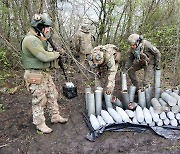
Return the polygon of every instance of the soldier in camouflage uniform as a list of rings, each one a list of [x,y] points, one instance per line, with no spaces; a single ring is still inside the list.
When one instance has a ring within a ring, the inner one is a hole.
[[[133,84],[133,85],[137,87],[137,91],[139,88],[139,84],[135,72],[141,69],[144,69],[144,76],[143,85],[144,87],[149,86],[150,82],[151,84],[151,79],[153,75],[154,69],[160,69],[161,54],[159,50],[148,41],[143,39],[144,38],[140,35],[136,34],[133,34],[128,37],[128,41],[131,46],[131,48],[129,52],[128,60],[126,61],[124,69],[125,72],[128,71],[129,76]]]
[[[44,14],[36,14],[33,18],[31,24],[31,28],[25,37],[22,42],[22,60],[25,71],[24,77],[27,88],[31,93],[33,97],[32,100],[32,104],[33,122],[36,126],[36,128],[44,133],[49,133],[53,130],[47,126],[45,122],[44,112],[44,108],[47,106],[50,114],[52,123],[64,123],[68,121],[68,119],[63,117],[59,115],[59,108],[57,102],[58,93],[57,91],[51,75],[51,69],[50,71],[51,66],[54,67],[54,64],[57,64],[57,59],[61,54],[58,52],[47,52],[47,37],[50,32],[50,26],[53,24],[50,18]]]
[[[92,37],[89,27],[89,25],[87,24],[82,24],[79,30],[75,35],[74,40],[74,45],[75,49],[79,56],[79,60],[82,65],[88,67],[89,67],[89,65],[87,59],[87,55],[89,55],[91,53],[92,49],[92,40],[91,42]]]
[[[107,94],[112,94],[114,90],[115,84],[115,78],[118,68],[120,60],[120,55],[119,50],[116,46],[111,44],[108,44],[103,46],[101,45],[100,45],[94,48],[91,55],[87,58],[93,62],[92,68],[94,68],[97,74],[97,77],[95,82],[95,86],[101,86],[106,89],[105,90]]]

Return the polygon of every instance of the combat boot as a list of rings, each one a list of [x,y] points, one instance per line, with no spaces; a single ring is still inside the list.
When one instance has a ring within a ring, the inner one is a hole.
[[[51,133],[52,131],[52,129],[48,127],[45,123],[41,123],[43,124],[36,125],[36,128],[42,132],[45,133]]]
[[[51,119],[51,122],[54,123],[62,123],[62,124],[67,122],[69,120],[66,118],[64,118],[58,114],[54,114]]]

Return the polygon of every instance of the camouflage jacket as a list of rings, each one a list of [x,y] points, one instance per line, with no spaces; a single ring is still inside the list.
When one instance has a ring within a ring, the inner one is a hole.
[[[36,35],[35,30],[34,32],[32,28],[25,37],[22,42],[22,53],[21,51],[23,65],[25,69],[40,69],[49,68],[50,66],[50,62],[54,61],[55,60],[59,57],[59,52],[51,52],[47,51],[47,44],[45,40],[45,37],[44,39]]]
[[[151,64],[156,66],[160,66],[161,58],[161,54],[159,50],[148,41],[147,40],[143,40],[142,43],[140,55],[140,58],[139,63],[142,64],[147,65]],[[128,58],[126,62],[125,61],[125,65],[124,69],[127,70],[135,63],[137,63],[137,61],[135,61],[136,57],[134,51],[135,50],[130,49]]]
[[[111,44],[107,44],[107,45],[95,47],[94,50],[103,50],[104,54],[104,62],[100,65],[98,65],[97,72],[99,72],[104,76],[106,76],[106,82],[105,80],[107,90],[110,89],[113,91],[115,86],[115,78],[118,68],[120,60],[120,56],[118,55],[121,54],[117,51],[119,50],[116,46]]]
[[[80,52],[82,54],[90,54],[92,49],[92,43],[91,41],[92,37],[90,32],[86,32],[79,30],[75,35],[75,36],[73,41],[76,52]]]

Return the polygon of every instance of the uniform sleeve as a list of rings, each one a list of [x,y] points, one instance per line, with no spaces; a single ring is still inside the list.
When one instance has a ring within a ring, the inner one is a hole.
[[[134,56],[132,52],[130,50],[128,56],[128,57],[124,65],[123,71],[127,71],[132,65],[134,60]]]
[[[161,54],[159,50],[149,42],[146,43],[148,48],[149,48],[149,51],[152,52],[150,53],[154,55],[155,59],[155,64],[156,66],[160,66],[161,58]]]
[[[80,42],[81,38],[79,34],[79,33],[75,35],[74,39],[73,43],[74,41],[74,45],[76,52],[79,52],[80,50]]]
[[[49,62],[54,60],[58,58],[59,57],[59,53],[57,52],[49,52],[44,49],[42,44],[40,40],[39,39],[35,37],[32,37],[27,40],[26,41],[26,46],[31,53],[38,59],[43,62]]]
[[[115,85],[115,78],[118,68],[119,64],[114,62],[116,61],[115,60],[113,56],[109,59],[108,63],[110,64],[110,68],[108,70],[108,77],[107,86],[107,90],[112,91],[113,92]]]

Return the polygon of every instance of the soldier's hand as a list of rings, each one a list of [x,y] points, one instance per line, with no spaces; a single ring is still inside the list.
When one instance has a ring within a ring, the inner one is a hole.
[[[117,99],[116,96],[112,96],[111,101],[113,103],[115,103]]]
[[[59,52],[62,56],[65,52],[65,51],[61,46],[60,48],[58,48],[57,52]]]

